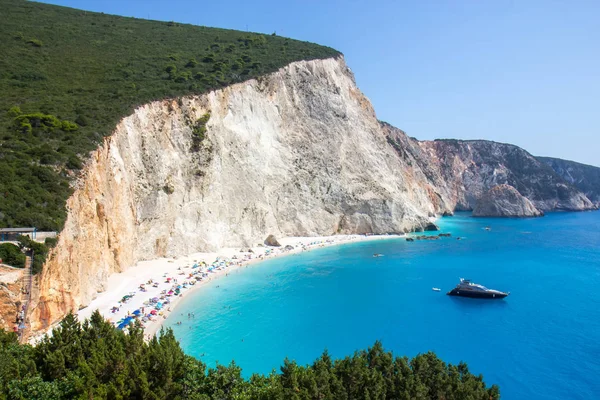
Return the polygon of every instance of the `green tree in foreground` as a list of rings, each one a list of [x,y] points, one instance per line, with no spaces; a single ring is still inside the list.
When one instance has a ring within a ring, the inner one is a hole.
[[[486,387],[482,377],[471,374],[464,362],[457,365],[446,364],[433,353],[420,354],[412,359],[396,356],[384,350],[380,343],[342,359],[333,360],[326,351],[311,365],[301,366],[292,361],[285,360],[280,373],[273,372],[268,375],[255,374],[249,379],[243,379],[241,369],[235,363],[208,369],[202,362],[184,354],[171,330],[163,331],[147,343],[143,339],[143,330],[139,324],[131,325],[128,334],[116,329],[96,311],[89,320],[81,323],[72,315],[68,315],[54,332],[35,347],[18,344],[16,335],[0,331],[0,399],[36,400],[89,399],[187,399],[195,400],[224,399],[257,399],[272,400],[295,399],[370,399],[401,399],[489,400],[499,399],[498,386]]]

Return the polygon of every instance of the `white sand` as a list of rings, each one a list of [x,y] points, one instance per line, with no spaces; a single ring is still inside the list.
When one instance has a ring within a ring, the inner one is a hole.
[[[90,317],[93,311],[97,309],[106,318],[115,324],[137,309],[144,307],[144,314],[149,314],[154,307],[147,300],[158,297],[161,302],[169,301],[156,315],[144,324],[147,337],[154,335],[183,296],[211,281],[240,267],[254,262],[322,247],[356,241],[395,238],[400,237],[396,235],[338,235],[326,237],[292,237],[279,240],[281,247],[254,247],[251,252],[243,251],[239,248],[225,248],[213,253],[198,253],[174,259],[159,259],[141,262],[122,273],[113,274],[108,281],[106,291],[102,293],[85,308],[81,309],[77,314],[80,320]],[[182,288],[179,296],[165,296],[164,291],[169,291],[173,286],[196,281],[196,276],[201,276],[203,272],[209,275],[195,284]],[[215,267],[212,272],[207,272],[209,267],[220,257],[221,267]],[[132,298],[121,304],[123,296],[133,294]],[[192,268],[194,264],[200,264],[204,261],[207,267]],[[158,283],[158,288],[146,283],[150,280]],[[145,284],[146,291],[140,290],[140,284]],[[119,307],[118,311],[112,313],[112,307]],[[284,249],[288,245],[293,247],[292,251]],[[171,282],[167,282],[167,278],[171,278]]]

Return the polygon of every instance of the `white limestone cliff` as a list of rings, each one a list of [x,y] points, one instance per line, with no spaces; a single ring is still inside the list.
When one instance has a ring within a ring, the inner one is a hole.
[[[40,278],[40,296],[31,319],[33,330],[40,330],[59,320],[67,312],[87,305],[105,286],[109,274],[128,268],[139,260],[260,243],[269,233],[277,236],[328,235],[339,233],[399,233],[423,228],[440,207],[431,201],[432,194],[420,177],[402,173],[407,167],[389,145],[369,101],[356,87],[352,73],[341,58],[297,62],[261,79],[238,84],[200,96],[146,104],[119,123],[114,132],[92,156],[68,205],[67,222]],[[192,151],[192,126],[209,112],[206,136],[197,151]]]

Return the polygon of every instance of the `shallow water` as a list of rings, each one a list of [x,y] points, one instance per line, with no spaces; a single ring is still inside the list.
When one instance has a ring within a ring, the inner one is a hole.
[[[234,358],[248,376],[254,372],[266,373],[278,368],[286,356],[301,363],[311,363],[326,347],[333,356],[345,356],[380,339],[386,348],[398,354],[412,356],[432,349],[447,362],[466,361],[473,373],[482,373],[488,384],[499,383],[503,399],[587,399],[600,397],[600,212],[584,213],[553,213],[539,219],[476,219],[465,213],[439,220],[442,229],[453,234],[453,238],[409,243],[402,239],[381,240],[336,246],[267,261],[231,274],[190,295],[181,302],[168,321],[186,352],[214,367],[215,361],[227,364]],[[459,277],[469,278],[488,287],[512,293],[504,300],[483,300],[455,298],[444,294],[458,282]],[[187,319],[188,312],[195,312],[195,319]],[[373,253],[382,253],[385,257],[373,258]],[[431,287],[440,287],[442,292],[433,292]],[[458,234],[466,239],[456,241]]]

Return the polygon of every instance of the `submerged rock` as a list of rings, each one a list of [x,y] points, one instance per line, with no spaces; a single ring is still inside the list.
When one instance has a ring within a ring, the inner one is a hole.
[[[530,200],[523,196],[513,187],[506,184],[494,186],[478,200],[473,212],[473,216],[478,217],[537,217],[545,215],[536,208]]]
[[[268,246],[280,247],[281,245],[277,240],[274,235],[271,234],[265,239],[264,244]]]

